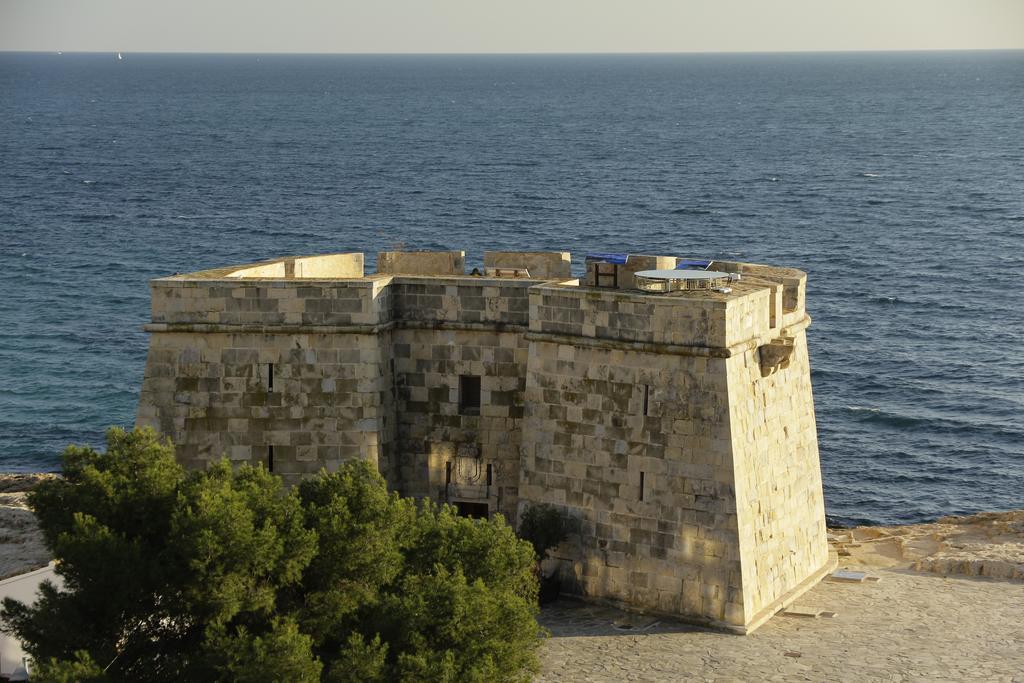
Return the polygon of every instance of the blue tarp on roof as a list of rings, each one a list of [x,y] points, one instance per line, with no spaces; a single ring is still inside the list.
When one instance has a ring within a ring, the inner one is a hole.
[[[677,263],[675,269],[679,270],[692,269],[705,270],[712,264],[713,260],[695,259],[680,259]]]
[[[601,262],[621,265],[627,263],[628,254],[620,253],[588,253],[585,260],[588,262]]]

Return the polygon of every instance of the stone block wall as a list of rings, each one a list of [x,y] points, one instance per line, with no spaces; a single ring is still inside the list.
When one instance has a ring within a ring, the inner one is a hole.
[[[480,502],[514,520],[517,502],[520,421],[522,417],[527,345],[523,337],[528,322],[530,281],[483,278],[408,278],[393,284],[394,316],[399,328],[394,331],[393,354],[397,389],[395,453],[400,462],[395,486],[405,494],[451,502]],[[461,376],[480,377],[481,403],[478,415],[460,414],[459,393]],[[491,484],[487,485],[487,465],[491,465]]]
[[[669,614],[684,615],[743,631],[753,628],[822,571],[828,559],[804,329],[809,321],[781,329],[779,312],[784,283],[736,282],[733,293],[635,294],[547,284],[532,288],[520,508],[539,502],[556,504],[581,523],[579,536],[559,549],[560,573],[580,594]]]
[[[461,330],[406,329],[395,332],[393,351],[397,381],[397,421],[396,452],[401,463],[397,487],[405,494],[447,502],[482,502],[514,521],[518,499],[519,455],[527,349],[522,333]],[[477,411],[460,411],[460,380],[462,376],[480,378],[480,405]],[[491,485],[487,485],[487,465],[491,466]]]
[[[391,251],[378,253],[377,272],[381,274],[387,274],[449,276],[464,275],[465,254],[463,251],[443,251],[439,252],[425,251],[406,252],[402,251]]]
[[[374,460],[394,490],[436,500],[485,502],[514,519],[517,501],[519,442],[527,347],[522,336],[528,325],[530,281],[478,278],[372,276],[358,280],[300,281],[228,280],[187,276],[154,281],[152,338],[137,423],[156,427],[176,441],[181,459],[190,466],[202,466],[225,455],[237,461],[269,463],[269,446],[273,446],[274,470],[291,482],[324,466],[331,470],[347,458]],[[459,415],[458,380],[462,375],[481,377],[481,407],[478,415]],[[486,483],[487,464],[491,466],[491,485]],[[454,468],[446,483],[448,463]]]
[[[392,307],[388,287],[391,278],[380,277],[354,280],[190,280],[169,278],[152,282],[152,330],[158,330],[160,324],[181,325],[216,324],[256,328],[270,326],[362,326],[370,328],[390,321]]]
[[[577,337],[611,339],[646,344],[710,347],[724,347],[732,330],[728,329],[725,310],[730,301],[722,295],[695,293],[683,299],[677,296],[606,290],[551,284],[534,286],[530,291],[530,332]]]
[[[361,278],[364,274],[364,257],[362,253],[354,252],[278,259],[239,268],[223,268],[213,271],[226,278],[260,278],[269,279],[292,278]]]
[[[522,252],[488,251],[484,255],[484,267],[502,269],[528,269],[531,278],[540,279],[571,279],[571,260],[569,252]]]
[[[715,261],[711,267],[716,270],[732,273],[737,273],[756,282],[773,282],[782,286],[781,300],[783,320],[779,323],[786,326],[800,323],[805,315],[806,291],[806,273],[795,269],[766,265],[727,261]]]
[[[188,467],[202,467],[225,456],[236,462],[262,463],[269,466],[273,448],[273,471],[292,483],[324,467],[331,471],[348,459],[365,459],[387,469],[389,462],[380,460],[389,439],[383,430],[387,412],[384,373],[386,354],[376,334],[284,334],[156,332],[152,335],[137,417],[139,426],[151,426],[174,439],[179,459]]]
[[[766,618],[779,608],[779,602],[827,564],[828,556],[820,465],[805,332],[801,330],[795,334],[791,361],[787,366],[765,377],[756,351],[748,351],[728,359],[729,405],[735,466],[739,538],[743,559],[744,612],[749,623]]]
[[[529,289],[536,281],[489,278],[433,278],[405,277],[390,288],[394,300],[393,307],[394,319],[405,323],[420,323],[434,325],[446,323],[462,324],[466,326],[483,325],[490,329],[526,327],[529,322]]]
[[[636,352],[593,343],[570,345],[532,340],[527,378],[521,497],[527,503],[552,503],[580,522],[580,533],[559,550],[562,576],[579,594],[620,602],[656,612],[704,617],[707,621],[742,623],[742,586],[730,443],[728,395],[724,359]]]

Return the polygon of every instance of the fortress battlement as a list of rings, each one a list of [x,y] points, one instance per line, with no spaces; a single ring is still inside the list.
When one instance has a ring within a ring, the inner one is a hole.
[[[804,302],[806,275],[798,270],[725,261],[713,261],[715,270],[742,275],[725,292],[712,289],[661,293],[635,290],[632,273],[654,264],[675,266],[675,257],[630,256],[629,282],[610,287],[587,285],[585,278],[572,278],[568,252],[486,252],[485,263],[521,264],[502,268],[484,266],[488,274],[466,275],[463,252],[383,252],[377,274],[364,275],[362,253],[276,259],[240,267],[228,267],[152,280],[152,331],[179,329],[184,325],[252,326],[375,326],[422,322],[488,324],[527,327],[533,332],[719,349],[783,336],[788,328],[807,324]]]
[[[285,258],[152,280],[151,341],[137,419],[173,438],[182,463],[199,468],[225,455],[235,462],[261,463],[290,482],[355,457],[374,462],[394,491],[454,504],[466,515],[504,514],[514,524],[522,508],[551,503],[578,522],[578,530],[549,560],[570,590],[586,597],[748,632],[811,586],[829,565],[806,337],[806,275],[799,270],[727,261],[703,262],[668,256],[596,255],[587,259],[585,274],[573,275],[567,252],[486,252],[482,268],[466,270],[464,252],[381,252],[376,273],[366,274],[361,253]]]

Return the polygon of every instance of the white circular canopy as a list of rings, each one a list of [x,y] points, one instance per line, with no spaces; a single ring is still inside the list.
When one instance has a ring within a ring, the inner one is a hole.
[[[664,269],[659,270],[648,270],[635,272],[635,276],[643,278],[659,280],[711,280],[715,279],[728,278],[728,273],[716,271],[686,270]]]

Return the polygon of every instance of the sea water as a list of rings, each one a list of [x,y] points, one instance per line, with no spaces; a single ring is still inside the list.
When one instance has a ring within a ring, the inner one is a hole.
[[[575,56],[345,56],[0,54],[0,471],[55,469],[61,449],[70,442],[100,445],[106,425],[132,423],[145,362],[150,278],[283,255],[363,249],[369,256],[390,248],[463,249],[477,266],[485,249],[571,250],[577,258],[587,251],[627,251],[743,260],[796,267],[808,271],[809,340],[827,511],[838,522],[911,522],[951,513],[1024,506],[1024,52],[878,54]]]

